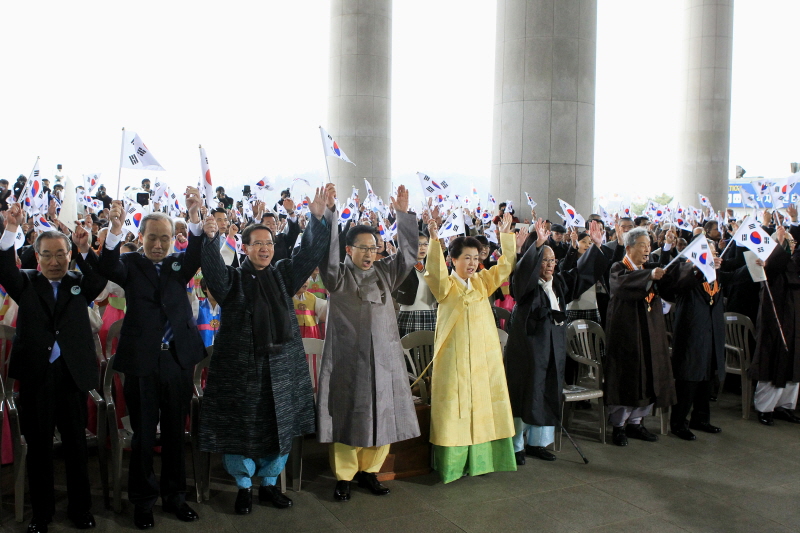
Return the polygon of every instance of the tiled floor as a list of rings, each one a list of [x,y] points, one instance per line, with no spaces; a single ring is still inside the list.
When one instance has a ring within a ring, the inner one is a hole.
[[[332,499],[334,481],[328,468],[326,448],[307,439],[303,491],[286,493],[295,501],[293,509],[283,510],[256,504],[252,515],[240,516],[232,513],[236,490],[216,460],[213,466],[211,501],[194,505],[202,520],[188,525],[156,510],[157,531],[225,532],[393,532],[414,533],[539,531],[546,532],[590,531],[624,533],[698,531],[745,532],[800,531],[800,427],[779,421],[771,428],[761,426],[754,418],[742,420],[740,396],[725,392],[713,407],[712,422],[724,428],[720,435],[698,434],[698,441],[687,442],[665,435],[656,444],[632,440],[627,448],[601,444],[589,437],[597,410],[578,413],[574,435],[591,463],[585,466],[567,439],[554,464],[531,459],[516,472],[490,474],[475,478],[465,478],[444,486],[435,474],[387,483],[393,494],[379,498],[354,487],[352,501],[340,504]],[[98,531],[134,530],[131,509],[127,502],[121,515],[102,509],[99,489],[94,500]],[[20,524],[13,521],[10,466],[2,469],[3,506],[1,518],[3,531],[24,531],[31,510],[26,507],[26,522]],[[67,520],[63,476],[56,476],[60,487],[57,517],[50,531],[72,529]],[[654,430],[659,424],[652,417],[645,425]]]

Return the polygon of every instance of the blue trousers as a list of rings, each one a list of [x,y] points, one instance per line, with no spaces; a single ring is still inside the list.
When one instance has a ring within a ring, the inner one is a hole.
[[[261,486],[275,485],[278,477],[285,466],[289,454],[281,455],[272,455],[256,459],[251,459],[241,455],[223,454],[223,464],[226,471],[234,478],[239,489],[244,489],[252,487],[252,481],[251,479],[254,475],[262,478]]]
[[[530,425],[523,422],[521,418],[514,417],[514,423],[516,432],[513,438],[514,450],[516,452],[523,451],[525,445],[523,432],[527,431],[528,435],[527,442],[528,446],[545,447],[554,442],[554,426],[542,426]]]

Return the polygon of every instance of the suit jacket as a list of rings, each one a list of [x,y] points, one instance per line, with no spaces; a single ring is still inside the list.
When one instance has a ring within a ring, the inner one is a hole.
[[[167,319],[172,326],[178,363],[183,369],[191,368],[205,356],[204,345],[197,329],[185,287],[199,269],[202,245],[202,236],[190,235],[186,251],[170,254],[162,261],[161,274],[158,274],[154,263],[142,254],[134,253],[120,254],[120,244],[113,251],[103,247],[99,261],[99,269],[102,275],[121,286],[125,290],[127,309],[122,325],[115,364],[115,369],[134,376],[144,377],[152,374],[156,369],[160,347]]]
[[[272,263],[277,263],[279,260],[291,258],[293,249],[300,232],[300,228],[298,223],[287,219],[288,231],[287,233],[279,233],[274,236],[275,241],[274,252]]]
[[[35,270],[19,270],[16,266],[14,246],[8,250],[0,251],[0,283],[19,306],[16,334],[13,343],[9,367],[9,377],[23,381],[40,379],[48,365],[54,344],[58,342],[61,354],[73,379],[80,390],[87,391],[98,386],[98,370],[93,335],[91,329],[87,307],[102,291],[106,282],[92,266],[94,255],[90,250],[88,260],[84,261],[79,253],[75,255],[82,272],[68,271],[58,288],[58,299],[54,298],[52,285],[42,273]]]
[[[419,276],[416,275],[416,270],[412,268],[412,269],[398,288],[393,294],[394,297],[400,305],[412,305],[416,302],[416,297],[419,286]]]

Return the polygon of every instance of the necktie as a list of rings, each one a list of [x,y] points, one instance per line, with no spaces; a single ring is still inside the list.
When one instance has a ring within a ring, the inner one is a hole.
[[[57,341],[56,341],[53,346],[51,351],[51,355],[48,362],[52,363],[60,357],[60,348]],[[53,288],[54,298],[57,302],[58,294],[58,288],[61,283],[57,281],[55,282],[51,282],[52,288]]]
[[[167,344],[172,341],[174,335],[173,330],[170,323],[168,318],[165,323],[164,330],[164,334],[162,339],[162,343]],[[161,267],[161,263],[156,263],[155,265],[157,272],[160,276]]]

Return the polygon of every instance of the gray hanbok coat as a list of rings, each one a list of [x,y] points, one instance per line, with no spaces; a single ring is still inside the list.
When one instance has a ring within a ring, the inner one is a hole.
[[[369,271],[357,269],[348,256],[342,264],[339,258],[338,211],[325,210],[331,233],[329,259],[320,265],[320,273],[326,288],[330,291],[326,336],[318,386],[317,407],[317,432],[320,443],[335,442],[358,447],[380,446],[420,436],[420,431],[411,394],[391,293],[398,288],[415,264],[418,246],[418,228],[415,214],[397,213],[398,253],[375,262]]]
[[[216,453],[243,455],[250,458],[261,458],[273,454],[288,455],[294,437],[314,433],[315,423],[313,390],[300,331],[291,298],[325,257],[328,243],[328,229],[313,216],[303,236],[300,251],[293,258],[280,260],[267,268],[274,269],[274,274],[289,312],[292,336],[283,346],[281,353],[268,355],[255,355],[253,338],[260,333],[253,330],[254,299],[259,293],[254,270],[247,259],[240,268],[226,267],[220,254],[219,237],[205,243],[202,258],[202,270],[210,291],[222,308],[220,328],[215,340],[214,351],[210,363],[200,416],[199,438],[201,450]]]

